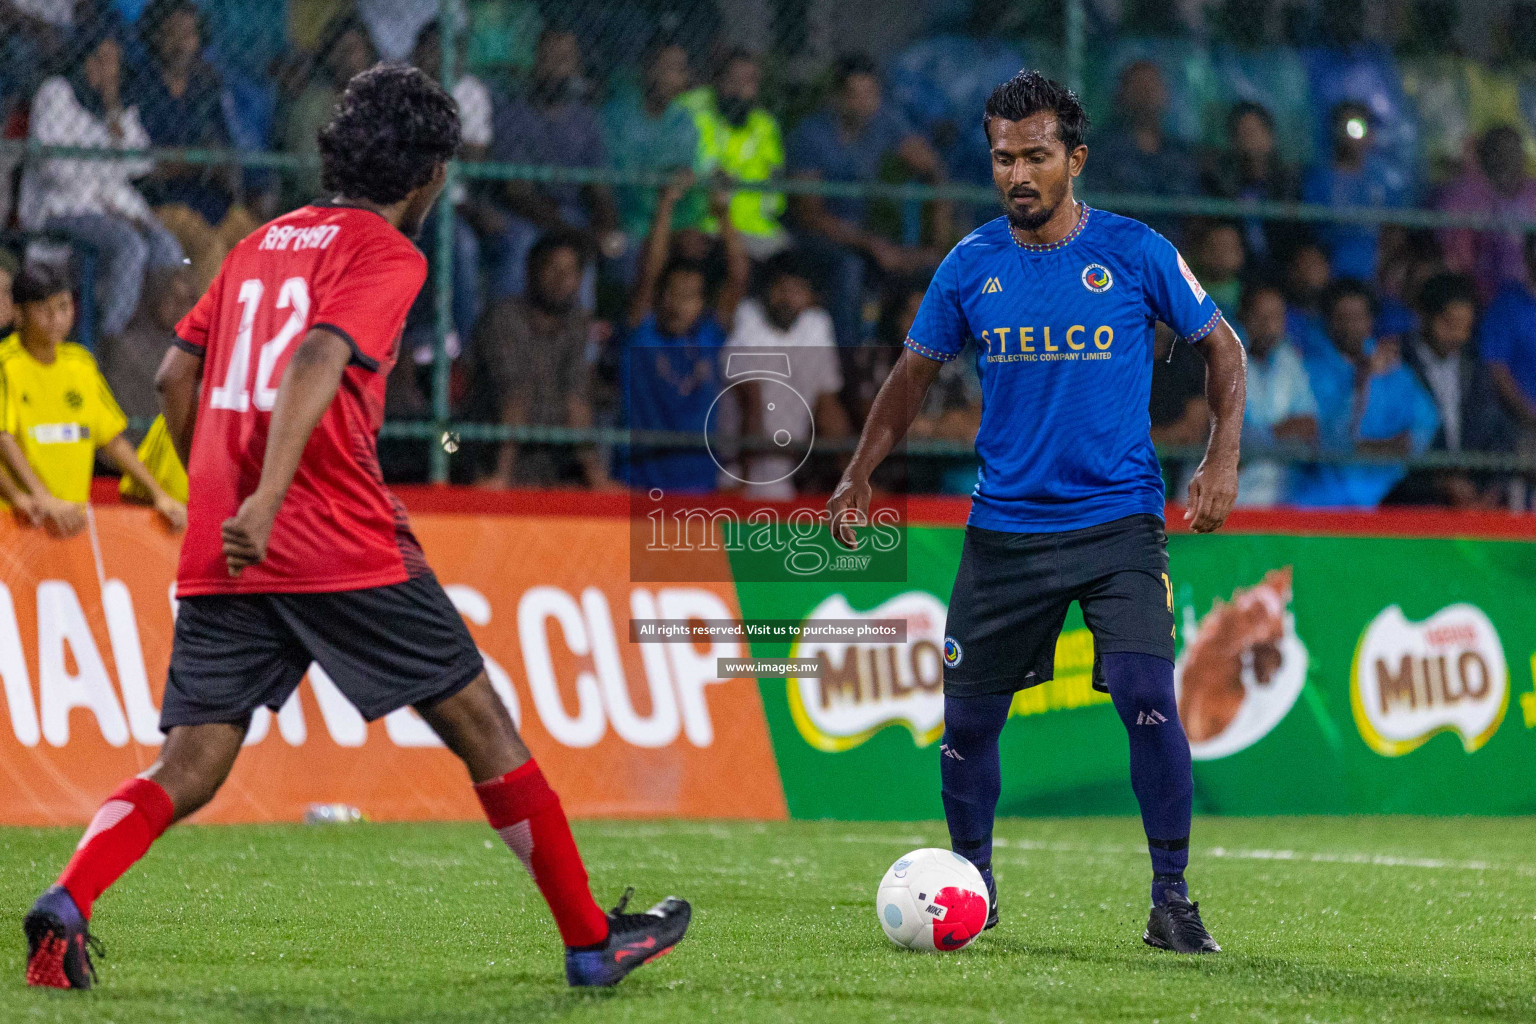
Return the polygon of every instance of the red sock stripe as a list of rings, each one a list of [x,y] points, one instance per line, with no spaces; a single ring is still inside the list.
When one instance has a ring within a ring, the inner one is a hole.
[[[588,877],[560,802],[535,762],[530,761],[501,777],[474,786],[489,822],[532,875],[551,910],[566,946],[587,946],[604,942],[608,933],[607,919],[590,894]]]
[[[99,809],[82,837],[72,858],[59,878],[59,883],[67,889],[82,913],[88,918],[95,900],[139,859],[168,827],[174,814],[172,801],[164,789],[152,780],[133,778],[123,783]]]

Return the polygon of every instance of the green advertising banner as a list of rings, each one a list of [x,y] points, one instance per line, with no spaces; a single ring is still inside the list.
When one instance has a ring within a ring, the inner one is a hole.
[[[1180,712],[1192,741],[1197,812],[1243,814],[1368,813],[1532,813],[1536,807],[1536,545],[1511,541],[1220,534],[1169,537],[1178,639]],[[731,554],[742,615],[749,619],[900,618],[908,622],[905,644],[753,643],[754,657],[824,657],[824,678],[762,679],[760,686],[791,816],[806,818],[910,819],[939,817],[937,745],[942,731],[942,647],[946,605],[964,534],[958,527],[914,527],[909,531],[906,581],[899,583],[756,583],[750,554]],[[1000,813],[1009,815],[1134,813],[1124,731],[1106,696],[1091,689],[1092,639],[1074,607],[1057,649],[1055,680],[1017,694],[1002,740],[1004,779]]]

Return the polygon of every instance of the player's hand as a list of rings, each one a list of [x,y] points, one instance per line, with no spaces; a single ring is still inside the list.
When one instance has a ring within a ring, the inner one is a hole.
[[[29,527],[39,527],[45,525],[45,518],[35,497],[29,494],[17,494],[12,505],[13,514],[21,525]]]
[[[265,558],[269,538],[277,508],[253,494],[243,502],[235,515],[223,523],[221,528],[222,548],[230,575],[237,577],[243,569],[260,562]]]
[[[170,496],[162,494],[154,503],[155,510],[166,522],[174,532],[180,532],[185,529],[187,518],[186,508],[183,504]]]
[[[87,521],[84,505],[64,500],[50,495],[45,498],[38,498],[43,524],[50,534],[61,539],[73,537],[85,530]]]
[[[856,550],[858,542],[854,527],[867,525],[872,489],[867,479],[844,475],[827,504],[829,528],[837,541],[851,550]]]
[[[1202,462],[1190,483],[1185,519],[1195,533],[1207,533],[1217,530],[1223,525],[1235,502],[1238,492],[1236,459],[1215,459],[1208,456]]]

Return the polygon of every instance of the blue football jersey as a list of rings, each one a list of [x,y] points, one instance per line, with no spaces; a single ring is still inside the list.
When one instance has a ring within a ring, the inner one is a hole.
[[[975,339],[984,406],[975,446],[981,463],[969,521],[980,528],[1011,532],[1056,532],[1089,527],[1138,513],[1163,514],[1164,494],[1160,469],[1150,437],[1149,405],[1155,321],[1161,320],[1190,343],[1206,337],[1222,315],[1170,242],[1141,222],[1084,206],[1075,230],[1057,243],[1036,246],[1015,241],[1005,216],[987,223],[957,244],[936,272],[905,345],[919,355],[942,362],[957,357],[967,339]]]

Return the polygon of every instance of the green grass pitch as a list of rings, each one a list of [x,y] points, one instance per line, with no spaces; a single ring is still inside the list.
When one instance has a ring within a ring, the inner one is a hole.
[[[601,902],[610,903],[631,883],[644,904],[673,892],[695,904],[694,928],[679,949],[607,993],[572,993],[564,987],[558,939],[530,879],[486,827],[477,825],[186,827],[174,830],[97,906],[94,926],[108,948],[95,992],[28,991],[22,983],[21,915],[69,854],[78,830],[0,829],[0,903],[9,915],[9,969],[0,974],[0,1019],[9,1022],[259,1022],[699,1021],[1140,1021],[1536,1021],[1536,846],[1532,819],[1198,819],[1190,878],[1193,892],[1225,953],[1185,959],[1142,946],[1149,870],[1134,819],[1011,820],[1000,823],[997,862],[1003,914],[1001,927],[956,955],[899,951],[883,937],[872,909],[874,889],[887,865],[911,847],[945,844],[942,823],[816,823],[585,822],[576,827]]]

